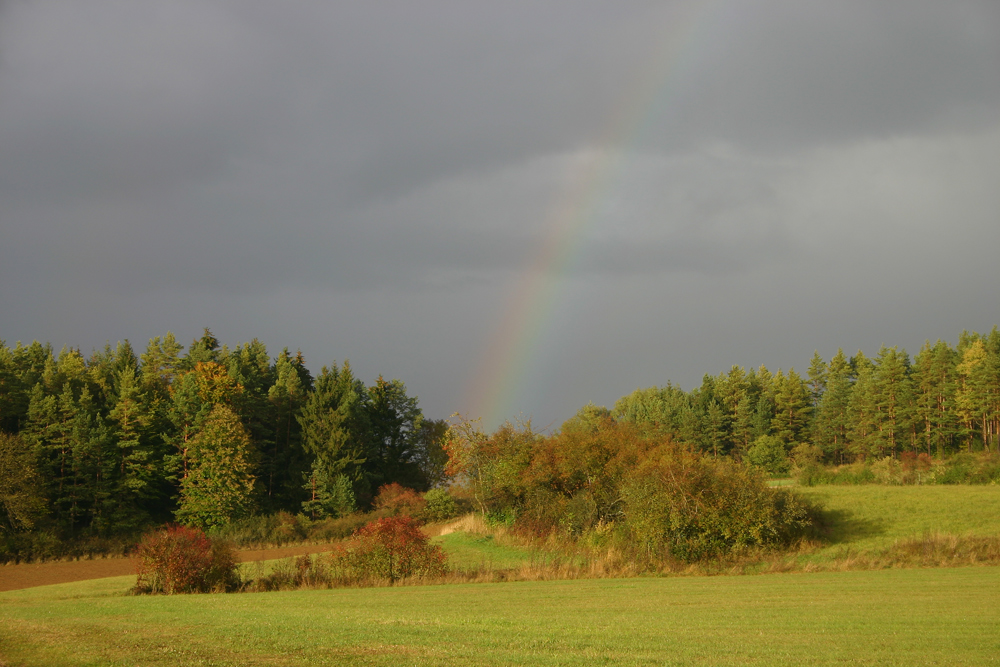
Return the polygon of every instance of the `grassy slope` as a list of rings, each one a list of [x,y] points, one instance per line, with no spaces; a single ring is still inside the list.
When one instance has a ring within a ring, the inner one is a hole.
[[[492,536],[470,534],[463,532],[455,532],[442,536],[432,538],[431,542],[440,545],[447,553],[449,566],[459,569],[465,569],[491,566],[496,569],[513,568],[543,557],[539,552],[528,549],[497,544]]]
[[[1000,657],[1000,604],[1000,568],[974,568],[690,578],[564,581],[294,592],[216,596],[118,597],[127,579],[61,585],[0,594],[0,654],[14,665],[109,665],[540,664],[950,664],[990,664]]]
[[[829,538],[832,544],[823,551],[836,552],[845,549],[863,550],[885,546],[899,539],[937,532],[964,535],[1000,535],[1000,486],[895,486],[862,485],[846,486],[797,487],[795,491],[824,506],[832,522]]]

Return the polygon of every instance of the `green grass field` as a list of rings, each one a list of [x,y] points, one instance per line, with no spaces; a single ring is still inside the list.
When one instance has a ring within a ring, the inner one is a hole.
[[[896,540],[937,532],[964,535],[1000,535],[1000,486],[971,486],[965,485],[943,486],[897,486],[859,485],[844,486],[795,487],[795,491],[824,507],[832,521],[828,551],[838,551],[846,547],[862,550],[884,546]]]
[[[128,578],[44,587],[0,595],[0,653],[10,665],[419,665],[593,664],[874,665],[980,665],[1000,662],[1000,567],[719,577],[647,578],[306,591],[259,594],[120,597]]]
[[[33,666],[88,665],[505,665],[509,664],[874,665],[979,665],[1000,663],[1000,566],[727,576],[614,579],[303,591],[252,594],[131,597],[123,595],[134,579],[123,577],[0,593],[0,664]],[[981,535],[1000,535],[1000,487],[902,487],[852,486],[799,489],[805,495],[824,504],[835,521],[830,530],[831,544],[810,557],[833,558],[837,550],[879,549],[897,540],[935,532]],[[460,568],[486,563],[510,568],[538,557],[531,551],[497,544],[481,536],[453,533],[437,538]]]

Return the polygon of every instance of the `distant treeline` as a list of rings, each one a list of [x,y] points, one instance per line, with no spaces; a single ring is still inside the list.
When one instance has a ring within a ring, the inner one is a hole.
[[[816,352],[804,378],[793,369],[773,374],[764,366],[748,372],[737,366],[717,376],[705,375],[701,386],[688,393],[673,385],[638,390],[618,400],[610,413],[616,420],[631,422],[711,454],[744,459],[760,438],[779,439],[789,452],[799,445],[814,447],[827,463],[846,463],[911,453],[942,457],[961,451],[997,451],[1000,428],[1000,332],[996,327],[987,335],[963,332],[956,347],[939,339],[934,345],[927,341],[912,361],[904,349],[883,346],[873,359],[860,352],[849,358],[840,349],[828,363]]]
[[[185,350],[172,334],[152,339],[141,356],[126,341],[84,357],[78,349],[64,349],[56,355],[51,346],[35,342],[10,348],[0,341],[0,478],[0,531],[38,529],[59,540],[135,533],[147,525],[176,520],[205,527],[224,524],[251,514],[284,511],[321,517],[334,516],[365,507],[380,486],[394,482],[423,491],[441,480],[446,459],[440,444],[447,427],[443,421],[424,420],[416,398],[408,395],[402,381],[379,378],[369,387],[353,376],[349,363],[322,368],[317,377],[306,368],[302,355],[284,350],[273,359],[258,340],[231,348],[222,346],[208,329]]]

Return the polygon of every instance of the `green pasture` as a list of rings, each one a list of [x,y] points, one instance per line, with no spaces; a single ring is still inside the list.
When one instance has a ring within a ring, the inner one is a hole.
[[[255,594],[122,597],[130,577],[52,586],[0,594],[0,657],[10,665],[393,665],[683,665],[980,665],[1000,662],[1000,567],[764,575],[760,576],[615,579],[304,591]]]
[[[959,535],[1000,535],[1000,486],[989,485],[895,486],[868,485],[832,486],[796,487],[794,491],[823,507],[829,524],[825,538],[830,544],[822,551],[828,555],[842,552],[846,549],[863,551],[887,546],[896,540],[936,533],[947,533]]]

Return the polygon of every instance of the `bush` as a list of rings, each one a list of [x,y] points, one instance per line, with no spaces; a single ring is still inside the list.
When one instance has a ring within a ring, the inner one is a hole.
[[[935,460],[925,453],[903,452],[897,460],[889,456],[871,463],[858,463],[827,468],[816,464],[809,464],[798,469],[797,476],[799,483],[804,486],[823,484],[852,485],[863,484],[1000,484],[1000,455],[984,453],[961,453],[944,460]]]
[[[341,571],[346,570],[357,579],[387,579],[391,582],[413,577],[440,576],[446,572],[445,554],[439,546],[430,544],[414,519],[407,516],[395,516],[378,519],[367,524],[356,532],[350,545],[344,550],[332,556],[332,565]]]
[[[786,491],[768,487],[758,473],[745,466],[668,450],[663,458],[646,460],[634,473],[623,488],[625,529],[623,549],[633,549],[637,558],[652,567],[670,558],[687,562],[725,556],[753,548],[771,548],[788,546],[807,533],[813,525],[812,510],[802,500]]]
[[[458,515],[459,511],[457,503],[454,497],[446,489],[433,489],[424,494],[424,499],[426,503],[424,510],[424,516],[430,521],[444,521],[452,518]]]
[[[869,484],[878,482],[871,467],[863,463],[857,463],[827,468],[817,465],[810,465],[800,469],[797,480],[801,486],[813,486],[823,484],[846,485]]]
[[[784,474],[790,471],[790,465],[784,443],[777,437],[765,435],[759,437],[747,452],[746,457],[748,462],[752,465],[771,474]]]
[[[233,590],[238,584],[237,565],[235,555],[229,543],[219,540],[211,541],[201,529],[179,526],[169,526],[146,535],[139,544],[134,557],[137,573],[137,581],[134,591],[138,593],[166,594]]]
[[[374,501],[374,507],[378,510],[386,510],[391,516],[400,515],[416,517],[422,514],[427,502],[419,493],[414,490],[394,482],[380,487]]]

